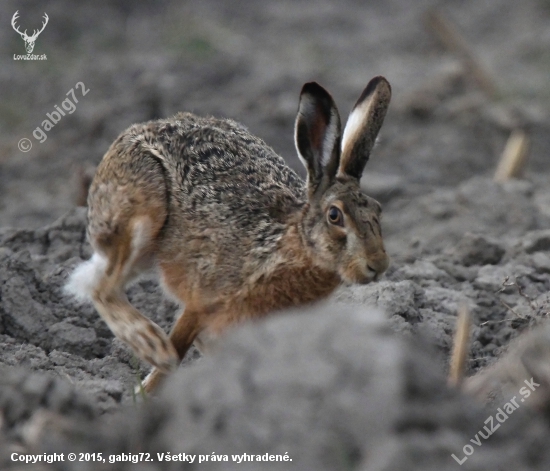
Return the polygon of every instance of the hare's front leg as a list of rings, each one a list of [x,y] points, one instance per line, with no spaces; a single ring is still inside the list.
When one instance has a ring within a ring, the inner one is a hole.
[[[203,328],[200,311],[190,308],[186,308],[182,315],[178,318],[173,327],[169,337],[173,346],[177,353],[180,361],[182,360],[196,338],[201,332]],[[165,377],[167,373],[158,368],[156,366],[143,381],[142,386],[147,393],[153,392],[158,388]]]

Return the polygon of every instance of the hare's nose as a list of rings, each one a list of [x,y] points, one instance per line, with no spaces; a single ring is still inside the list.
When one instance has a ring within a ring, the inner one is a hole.
[[[367,264],[367,270],[372,273],[376,277],[382,275],[386,271],[389,266],[389,258],[385,252],[385,251],[378,256],[374,258],[369,260]]]

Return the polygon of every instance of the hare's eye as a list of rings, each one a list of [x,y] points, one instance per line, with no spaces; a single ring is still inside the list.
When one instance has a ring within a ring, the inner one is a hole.
[[[341,211],[338,207],[334,206],[331,206],[328,211],[328,219],[331,224],[340,226],[344,227],[344,219]]]

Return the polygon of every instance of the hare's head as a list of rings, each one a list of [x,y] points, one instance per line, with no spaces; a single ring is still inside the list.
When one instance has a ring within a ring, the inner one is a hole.
[[[391,95],[391,87],[383,77],[376,77],[370,81],[352,110],[342,135],[339,114],[331,95],[315,82],[305,84],[302,90],[295,128],[295,136],[297,151],[308,172],[307,186],[309,202],[303,223],[303,230],[306,242],[322,266],[336,271],[344,281],[355,283],[367,283],[374,280],[387,269],[389,262],[383,243],[380,222],[381,205],[361,191],[360,179],[384,119]]]

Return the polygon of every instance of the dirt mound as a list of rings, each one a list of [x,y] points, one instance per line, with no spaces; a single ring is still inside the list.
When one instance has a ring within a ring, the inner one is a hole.
[[[33,453],[76,453],[77,457],[91,452],[103,454],[86,469],[179,469],[183,466],[193,469],[339,469],[446,470],[457,469],[459,460],[468,469],[548,469],[550,455],[544,445],[549,437],[546,420],[525,406],[501,416],[489,441],[482,440],[483,425],[501,409],[484,410],[471,399],[447,388],[443,375],[434,357],[441,356],[422,338],[405,338],[392,332],[380,311],[359,306],[334,305],[279,316],[255,326],[248,326],[228,335],[212,356],[191,367],[182,369],[169,381],[159,397],[139,407],[134,405],[99,419],[85,401],[60,398],[78,398],[64,382],[42,375],[8,372],[0,382],[0,407],[11,412],[4,427],[7,443],[2,458],[3,469],[12,469],[8,453],[23,451],[13,446],[15,439],[22,440]],[[65,461],[51,464],[42,469],[81,470],[83,463]],[[167,456],[185,460],[186,464],[169,461]],[[140,457],[149,462],[137,464]],[[475,448],[470,440],[480,442]]]

